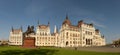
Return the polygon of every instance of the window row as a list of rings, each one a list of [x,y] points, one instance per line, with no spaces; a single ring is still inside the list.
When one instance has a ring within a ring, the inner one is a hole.
[[[9,42],[12,43],[23,43],[21,42]]]
[[[39,44],[59,44],[57,43],[36,43]]]
[[[66,36],[70,36],[68,35],[75,37],[80,37],[80,34],[74,33],[70,33],[66,32]]]
[[[56,38],[51,38],[51,37],[37,37],[37,39],[56,39]],[[58,39],[58,38],[57,39]]]
[[[71,42],[66,42],[67,46],[69,44],[83,44],[79,41],[69,41]]]
[[[92,35],[92,32],[88,31],[85,31],[85,34],[88,35]]]
[[[48,35],[48,33],[44,32],[46,33],[38,33],[41,35]]]
[[[73,31],[79,31],[79,29],[71,28],[68,30]]]

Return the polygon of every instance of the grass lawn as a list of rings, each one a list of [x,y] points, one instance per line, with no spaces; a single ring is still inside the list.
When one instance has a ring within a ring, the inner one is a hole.
[[[82,51],[67,49],[60,48],[46,47],[42,47],[34,49],[22,48],[23,47],[13,46],[0,46],[0,55],[120,55],[120,53],[113,53],[105,52],[107,53],[103,52],[94,52],[86,51]]]

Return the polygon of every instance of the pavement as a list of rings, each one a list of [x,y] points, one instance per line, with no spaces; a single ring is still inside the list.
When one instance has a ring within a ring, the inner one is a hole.
[[[71,49],[83,51],[88,51],[101,52],[116,52],[120,53],[120,46],[119,48],[115,47],[114,48],[110,47],[79,47],[75,48],[68,48]]]

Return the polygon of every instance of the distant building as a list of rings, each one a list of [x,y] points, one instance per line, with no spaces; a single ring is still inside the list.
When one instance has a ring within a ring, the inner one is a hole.
[[[0,45],[8,45],[9,41],[7,40],[1,40],[0,43]]]
[[[12,30],[10,32],[9,41],[9,45],[22,45],[23,41],[23,33],[22,28],[16,29],[12,28]]]
[[[58,31],[57,27],[55,25],[54,32],[55,33],[50,33],[50,27],[49,23],[50,25],[49,21],[47,25],[40,25],[38,21],[38,24],[36,28],[36,32],[35,33],[32,29],[32,31],[33,32],[29,31],[30,30],[31,30],[29,26],[28,28],[29,30],[26,31],[25,33],[27,34],[25,36],[21,29],[17,29],[17,30],[12,29],[12,31],[10,33],[10,37],[9,39],[11,44],[9,45],[22,45],[25,37],[34,37],[35,39],[35,46],[49,46],[64,47],[82,47],[87,46],[85,47],[90,46],[101,46],[105,45],[105,40],[104,35],[103,37],[98,29],[95,29],[94,25],[92,24],[84,23],[83,20],[78,21],[78,24],[76,25],[72,25],[72,24],[68,18],[68,16],[66,16],[66,18],[63,22],[59,32]]]

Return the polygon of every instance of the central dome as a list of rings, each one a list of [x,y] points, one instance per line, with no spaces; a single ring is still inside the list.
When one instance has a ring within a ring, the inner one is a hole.
[[[66,16],[66,18],[62,24],[66,24],[71,25],[71,23],[69,19],[68,20],[68,16]]]

